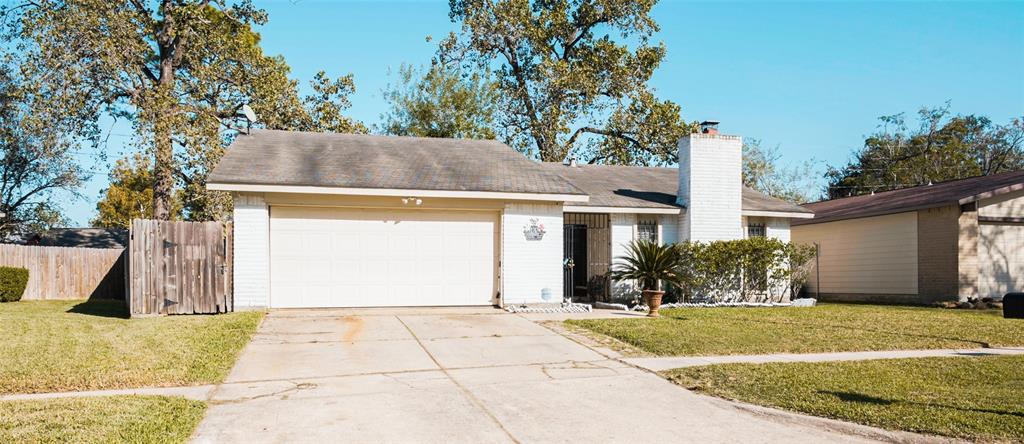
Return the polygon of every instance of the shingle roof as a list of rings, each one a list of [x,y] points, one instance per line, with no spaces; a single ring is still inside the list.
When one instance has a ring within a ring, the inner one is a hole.
[[[573,205],[586,206],[647,208],[680,208],[675,202],[678,188],[678,168],[621,166],[611,165],[587,165],[569,166],[558,163],[544,163],[544,167],[557,174],[588,194],[591,198],[588,202]],[[811,213],[811,211],[799,206],[764,194],[743,186],[742,197],[742,209],[749,211],[764,211],[798,213]]]
[[[584,193],[561,178],[502,143],[490,140],[446,139],[263,130],[254,130],[248,135],[239,135],[208,179],[208,183],[225,184],[256,184],[358,188],[497,192],[580,195]]]
[[[239,135],[207,180],[212,184],[246,184],[419,190],[472,191],[547,194],[590,195],[590,202],[574,202],[579,205],[635,208],[680,208],[675,204],[678,179],[678,168],[589,165],[570,167],[557,163],[536,163],[504,144],[490,140],[447,139],[263,130],[252,130],[250,135]],[[805,213],[809,210],[743,187],[743,210]]]
[[[815,212],[815,219],[794,222],[794,225],[810,224],[864,217],[876,216],[943,206],[953,204],[966,204],[980,199],[1018,190],[1024,189],[1024,170],[1010,172],[901,189],[869,195],[864,195],[817,202],[803,205]]]

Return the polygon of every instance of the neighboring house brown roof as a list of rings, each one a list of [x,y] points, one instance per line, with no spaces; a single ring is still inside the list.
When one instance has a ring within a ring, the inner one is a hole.
[[[804,205],[815,213],[815,219],[796,221],[792,225],[802,225],[849,219],[884,215],[956,204],[963,205],[982,199],[1024,189],[1024,170],[932,184],[878,193],[817,202]]]
[[[642,208],[681,208],[675,203],[678,189],[678,168],[622,166],[614,165],[583,165],[571,166],[558,163],[543,163],[544,167],[556,173],[589,195],[591,199],[585,203],[573,203],[578,206],[623,207]],[[797,213],[811,213],[811,211],[799,206],[764,194],[743,186],[742,197],[742,209],[749,211],[763,211]]]
[[[208,179],[208,183],[229,184],[257,184],[354,188],[500,192],[515,193],[582,195],[583,192],[506,145],[492,140],[446,139],[265,130],[252,130],[251,134],[238,136]]]
[[[113,248],[126,248],[128,239],[128,230],[119,228],[55,228],[29,237],[25,243],[30,245],[68,247]]]

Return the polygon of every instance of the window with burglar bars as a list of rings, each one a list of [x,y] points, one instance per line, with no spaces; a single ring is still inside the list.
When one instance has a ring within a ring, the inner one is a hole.
[[[747,238],[762,237],[766,237],[766,229],[764,224],[749,224],[747,230]]]
[[[637,229],[637,240],[644,240],[655,243],[659,242],[658,236],[657,221],[656,219],[648,218],[642,218],[638,220]]]

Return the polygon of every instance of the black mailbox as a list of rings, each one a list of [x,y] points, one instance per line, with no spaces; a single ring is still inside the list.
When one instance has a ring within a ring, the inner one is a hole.
[[[1003,299],[1003,310],[1004,318],[1024,319],[1024,293],[1007,293]]]

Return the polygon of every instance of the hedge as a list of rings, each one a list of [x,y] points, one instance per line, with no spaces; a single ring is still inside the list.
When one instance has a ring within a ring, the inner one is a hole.
[[[19,301],[24,293],[28,282],[29,272],[26,268],[8,267],[0,267],[0,302],[10,302]]]
[[[814,246],[792,244],[772,238],[754,237],[748,239],[707,242],[686,242],[677,244],[680,257],[679,276],[680,280],[677,290],[679,298],[685,301],[709,301],[722,302],[737,301],[760,302],[780,302],[788,294],[797,295],[806,282],[815,253]]]

